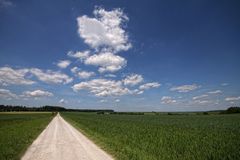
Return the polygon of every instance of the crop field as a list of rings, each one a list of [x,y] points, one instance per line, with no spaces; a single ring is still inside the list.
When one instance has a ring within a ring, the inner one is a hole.
[[[53,116],[49,113],[45,113],[23,112],[13,112],[11,113],[0,113],[0,159],[3,160],[11,160],[20,159],[21,156],[27,148],[41,132],[47,125],[49,123]]]
[[[116,159],[133,160],[166,160],[179,159],[190,160],[194,159],[198,160],[215,159],[217,160],[222,159],[240,159],[240,114],[224,115],[110,115],[100,115],[92,113],[60,113],[64,118],[80,130],[92,140],[114,156]]]

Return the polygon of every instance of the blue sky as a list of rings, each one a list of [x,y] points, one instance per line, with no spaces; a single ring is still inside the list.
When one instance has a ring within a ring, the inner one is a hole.
[[[224,109],[232,105],[240,105],[239,68],[240,52],[240,23],[239,19],[240,13],[239,9],[240,5],[238,1],[205,0],[197,1],[179,1],[175,0],[167,1],[154,0],[148,1],[122,0],[118,1],[107,0],[103,1],[61,0],[46,1],[26,0],[19,1],[9,0],[0,0],[0,104],[17,104],[30,106],[53,105],[59,105],[69,108],[106,108],[122,111],[194,111]]]

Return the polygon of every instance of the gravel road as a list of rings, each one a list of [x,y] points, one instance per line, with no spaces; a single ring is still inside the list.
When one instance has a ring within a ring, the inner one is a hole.
[[[86,137],[67,122],[58,114],[50,123],[47,127],[39,136],[27,150],[23,157],[20,159],[25,160],[113,160],[113,158],[102,150]]]

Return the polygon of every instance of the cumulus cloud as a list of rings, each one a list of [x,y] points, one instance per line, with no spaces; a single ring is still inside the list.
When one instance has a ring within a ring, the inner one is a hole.
[[[4,86],[10,85],[14,84],[12,85],[30,85],[34,83],[35,83],[35,82],[26,78],[27,74],[30,71],[27,69],[14,69],[10,67],[1,67],[0,70],[0,84]]]
[[[240,100],[240,96],[238,97],[229,97],[225,98],[225,101],[236,101]]]
[[[176,91],[182,93],[184,93],[192,91],[197,89],[201,87],[196,85],[197,84],[193,84],[191,85],[185,85],[174,87],[173,87],[169,90],[174,91]]]
[[[73,51],[70,51],[66,54],[70,57],[76,58],[82,60],[83,60],[87,58],[88,56],[89,58],[90,53],[91,52],[87,50],[82,52],[78,51],[74,53]]]
[[[163,96],[161,99],[161,103],[164,104],[173,104],[177,102],[176,100],[171,97],[167,96]]]
[[[124,58],[117,55],[115,55],[109,52],[104,52],[106,53],[96,54],[91,56],[86,59],[84,63],[87,65],[91,65],[98,66],[100,67],[98,71],[101,73],[106,72],[115,72],[121,69],[125,66],[127,62]]]
[[[123,12],[121,9],[115,9],[111,11],[106,11],[105,9],[101,8],[96,8],[93,13],[95,18],[91,18],[85,15],[77,18],[78,26],[78,32],[81,38],[83,38],[85,43],[89,45],[91,47],[95,49],[99,49],[100,47],[107,48],[115,52],[124,51],[129,50],[127,49],[131,48],[131,43],[128,42],[128,36],[124,29],[123,30],[122,24],[128,20],[128,18]]]
[[[116,103],[120,102],[120,99],[116,99],[115,102],[118,102]]]
[[[146,83],[140,86],[139,89],[142,90],[146,90],[152,88],[157,88],[161,86],[162,85],[156,82],[151,82],[153,83]]]
[[[71,63],[71,61],[67,60],[62,60],[58,62],[57,65],[58,67],[63,69],[68,67]]]
[[[93,72],[81,71],[77,73],[78,76],[83,79],[87,79],[95,75],[95,73]]]
[[[75,74],[75,72],[76,74],[79,69],[78,67],[73,67],[72,69],[71,67],[71,72]]]
[[[72,82],[73,79],[71,78],[67,75],[59,72],[55,72],[50,70],[45,71],[45,72],[37,68],[33,68],[29,70],[31,71],[30,72],[34,75],[41,81],[48,83],[59,84],[61,83],[66,84]]]
[[[76,84],[73,86],[72,87],[74,91],[86,90],[92,93],[96,96],[102,97],[103,96],[118,96],[125,95],[130,93],[129,89],[124,87],[123,86],[121,81],[117,81],[104,79],[96,79],[84,82],[83,82]]]
[[[22,97],[26,97],[29,98],[33,97],[33,98],[48,97],[53,96],[53,93],[47,91],[39,90],[35,90],[33,91],[27,91],[23,92]]]
[[[4,67],[0,68],[0,84],[5,86],[10,85],[30,85],[35,83],[35,82],[25,77],[30,77],[28,76],[33,75],[35,76],[41,81],[48,83],[65,83],[63,84],[69,83],[72,81],[72,77],[71,79],[68,75],[58,72],[56,72],[49,70],[45,71],[45,72],[40,69],[36,68],[29,69],[23,68],[25,69],[14,69],[10,67]]]
[[[223,92],[220,90],[217,90],[208,92],[210,94],[221,94]]]
[[[4,89],[0,89],[0,98],[8,99],[9,100],[15,98],[19,97],[18,96],[10,91],[11,90]]]
[[[205,94],[202,95],[193,97],[192,99],[195,100],[205,98],[209,96]]]
[[[134,86],[142,82],[143,80],[143,79],[142,75],[134,74],[132,74],[128,76],[123,80],[124,85],[127,85]]]

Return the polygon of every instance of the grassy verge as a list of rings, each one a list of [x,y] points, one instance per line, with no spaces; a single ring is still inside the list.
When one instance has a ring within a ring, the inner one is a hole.
[[[50,113],[23,113],[25,112],[17,113],[16,111],[16,114],[12,113],[1,113],[0,116],[0,159],[5,160],[15,160],[20,159],[22,155],[27,148],[35,139],[47,125],[53,117]]]
[[[213,159],[240,159],[240,114],[230,115],[149,115],[102,115],[82,113],[62,113],[61,115],[68,121],[81,130],[89,137],[102,147],[106,149],[109,153],[113,154],[116,159],[147,160],[162,160],[182,159],[186,160],[194,159],[198,160]]]

